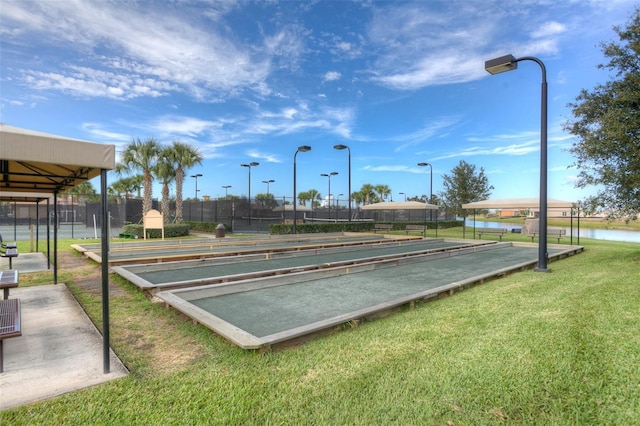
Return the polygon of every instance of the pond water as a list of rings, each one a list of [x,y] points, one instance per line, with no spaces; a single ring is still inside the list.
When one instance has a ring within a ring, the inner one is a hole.
[[[582,238],[589,238],[603,240],[640,243],[640,231],[611,230],[597,229],[590,229],[580,228],[579,235]],[[513,223],[496,222],[486,221],[476,221],[474,225],[478,228],[482,227],[493,228],[520,229],[521,225]],[[574,237],[578,237],[577,220],[574,220],[574,226],[573,233]],[[467,218],[466,223],[467,227],[473,227],[474,223],[473,218]],[[571,231],[570,227],[565,227],[568,237]]]

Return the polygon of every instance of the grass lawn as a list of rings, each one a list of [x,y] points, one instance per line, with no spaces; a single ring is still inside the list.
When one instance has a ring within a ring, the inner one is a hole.
[[[27,406],[0,412],[0,425],[61,424],[374,424],[466,425],[505,424],[592,424],[615,425],[640,424],[640,245],[580,239],[586,250],[582,254],[549,264],[552,273],[520,272],[411,309],[326,336],[292,349],[264,354],[241,350],[201,326],[196,326],[173,310],[151,303],[134,287],[114,276],[111,294],[111,335],[113,348],[132,372],[125,378]],[[101,325],[99,282],[92,289],[85,280],[99,268],[84,259],[75,259],[82,266],[60,272],[60,281],[66,282],[97,325]],[[50,274],[22,274],[25,284],[51,283]],[[439,236],[462,236],[459,229],[439,231]],[[59,243],[65,256],[76,256],[68,252],[69,241]],[[507,237],[527,242],[531,239],[510,233]]]

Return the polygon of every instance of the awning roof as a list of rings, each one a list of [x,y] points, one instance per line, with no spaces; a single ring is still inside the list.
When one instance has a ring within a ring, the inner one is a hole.
[[[0,123],[0,198],[10,198],[11,191],[23,193],[22,199],[41,200],[37,193],[49,194],[61,192],[95,177],[102,175],[102,179],[106,179],[106,174],[101,172],[115,168],[115,146],[88,142],[14,127]],[[108,312],[103,317],[103,330],[104,372],[108,374],[110,361],[109,354],[108,276],[108,229],[102,226],[102,252],[107,253],[103,259],[102,278],[102,296],[103,312]],[[54,284],[57,284],[57,226],[54,227]],[[106,194],[102,193],[102,213],[103,223],[107,223]]]
[[[438,209],[438,206],[426,203],[415,201],[407,201],[403,202],[381,202],[370,204],[363,206],[362,210],[434,210]]]
[[[508,199],[489,199],[470,203],[462,204],[462,209],[471,209],[512,208],[522,209],[535,208],[539,208],[539,198],[510,198]],[[547,198],[547,208],[569,208],[573,207],[573,202]]]
[[[61,192],[100,175],[101,169],[110,170],[115,167],[115,146],[108,144],[99,144],[18,128],[0,123],[0,191],[33,192],[44,192],[48,193]]]

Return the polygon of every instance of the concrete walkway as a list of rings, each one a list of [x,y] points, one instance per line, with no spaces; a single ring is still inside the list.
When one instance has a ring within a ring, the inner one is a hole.
[[[22,336],[4,340],[4,373],[0,373],[0,411],[57,396],[125,376],[129,373],[116,355],[111,351],[110,358],[110,372],[105,375],[103,360],[103,338],[64,284],[18,288],[10,290],[10,298],[20,298],[21,306],[21,322]]]

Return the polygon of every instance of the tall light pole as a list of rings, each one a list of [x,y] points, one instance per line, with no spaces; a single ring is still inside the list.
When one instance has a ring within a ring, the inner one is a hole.
[[[417,165],[421,167],[428,166],[430,167],[430,187],[429,198],[428,203],[431,203],[432,197],[432,185],[433,181],[432,174],[432,166],[430,163],[422,162]],[[429,213],[430,221],[432,221],[432,210],[430,210]]]
[[[297,202],[296,197],[297,199],[296,184],[296,159],[298,152],[307,152],[311,150],[310,146],[303,145],[303,146],[298,147],[294,155],[293,164],[293,233],[296,234],[297,232],[296,224],[297,218],[297,213],[296,208]]]
[[[334,171],[328,174],[321,174],[321,176],[329,178],[328,179],[328,204],[329,212],[328,210],[329,219],[331,219],[331,176],[339,175],[337,174],[339,173]]]
[[[258,162],[251,162],[247,164],[241,164],[241,167],[247,167],[248,169],[248,194],[249,212],[248,223],[250,226],[251,222],[251,168],[256,166],[260,166]]]
[[[262,183],[265,183],[267,186],[267,197],[269,194],[269,187],[270,183],[274,183],[276,181],[272,179],[268,179],[270,180],[263,180]]]
[[[406,193],[402,192],[399,192],[399,195],[404,195],[404,199],[405,203],[407,201],[407,197]]]
[[[198,194],[199,190],[198,189],[198,178],[203,176],[202,174],[198,173],[199,174],[192,175],[189,177],[195,178],[195,199],[197,202],[198,198]]]
[[[347,146],[342,144],[334,145],[334,149],[338,150],[342,150],[347,149],[348,153],[348,209],[349,221],[353,220],[352,219],[351,206],[352,203],[351,198],[351,155],[350,148]]]
[[[547,249],[547,91],[546,68],[544,64],[540,59],[528,56],[519,58],[516,58],[512,55],[506,55],[501,57],[489,60],[485,62],[485,70],[493,75],[517,69],[517,62],[528,60],[535,62],[540,66],[542,75],[541,90],[541,119],[540,142],[540,177],[539,206],[540,210],[539,215],[539,238],[538,265],[535,271],[540,272],[547,272],[551,271],[547,267],[547,260],[548,256]]]
[[[228,199],[228,188],[230,188],[233,186],[229,185],[224,185],[226,186],[222,186],[225,190],[225,200]]]

